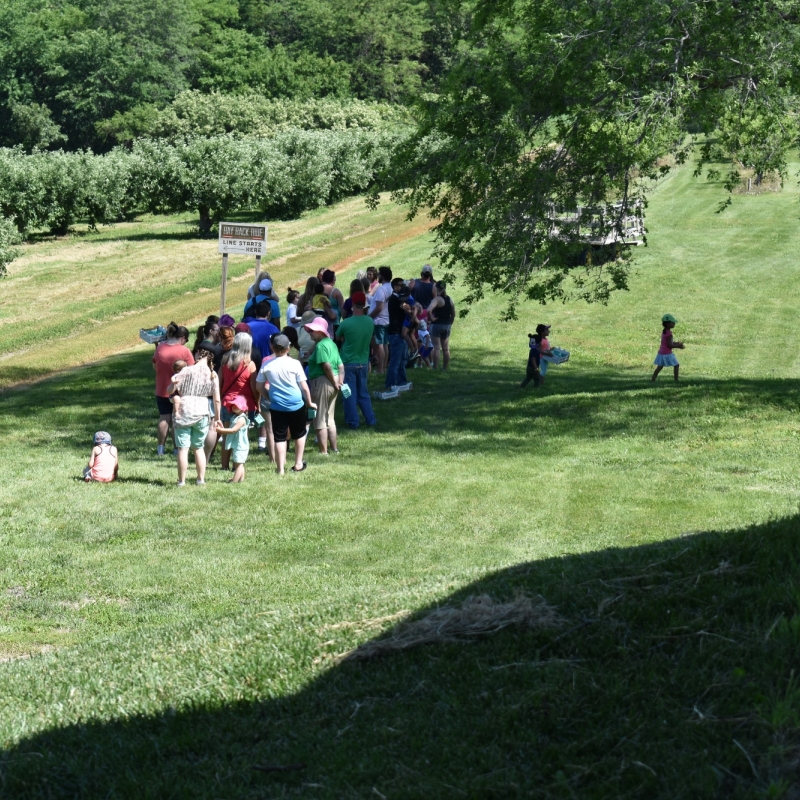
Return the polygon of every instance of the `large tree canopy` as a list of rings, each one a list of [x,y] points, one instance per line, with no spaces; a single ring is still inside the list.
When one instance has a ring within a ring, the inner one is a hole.
[[[712,156],[711,142],[734,164],[785,173],[785,154],[797,138],[798,24],[800,3],[792,0],[482,0],[471,5],[473,29],[438,94],[420,102],[420,129],[396,155],[389,176],[413,214],[428,210],[437,222],[438,247],[445,267],[457,270],[475,300],[488,290],[509,293],[511,314],[518,298],[544,301],[575,295],[599,301],[627,283],[626,263],[612,257],[604,264],[578,266],[582,241],[554,229],[553,216],[559,209],[619,205],[616,216],[606,217],[607,229],[620,228],[622,214],[635,210],[659,176],[687,157],[693,134],[706,134],[704,156]],[[453,14],[463,12],[464,2],[455,3]]]

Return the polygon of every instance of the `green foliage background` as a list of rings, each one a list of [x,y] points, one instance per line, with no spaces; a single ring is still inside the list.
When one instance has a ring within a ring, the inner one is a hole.
[[[108,149],[116,142],[107,123],[118,115],[128,114],[129,124],[138,120],[139,128],[186,90],[256,95],[262,98],[352,98],[404,102],[435,82],[449,62],[459,15],[446,14],[439,3],[408,0],[375,0],[369,3],[342,3],[335,0],[281,0],[263,3],[250,0],[70,0],[8,0],[0,6],[0,145]]]

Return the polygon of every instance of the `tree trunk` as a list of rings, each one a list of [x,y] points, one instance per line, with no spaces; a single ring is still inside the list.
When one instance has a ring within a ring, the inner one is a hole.
[[[212,224],[209,207],[205,205],[199,205],[199,229],[200,235],[206,237],[210,235]]]

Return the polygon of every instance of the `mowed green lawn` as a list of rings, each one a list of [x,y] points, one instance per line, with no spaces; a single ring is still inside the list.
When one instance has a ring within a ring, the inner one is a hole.
[[[796,515],[799,493],[798,357],[790,335],[799,304],[797,188],[791,184],[780,194],[738,198],[723,214],[714,213],[725,193],[682,169],[659,188],[648,211],[650,246],[639,253],[630,289],[603,305],[524,306],[518,323],[500,323],[503,300],[489,300],[454,325],[451,373],[413,372],[414,391],[377,406],[379,428],[341,435],[341,458],[310,456],[306,473],[279,478],[253,453],[244,485],[231,487],[214,467],[205,487],[176,488],[174,459],[156,459],[150,351],[144,347],[0,398],[4,477],[0,490],[0,647],[8,660],[0,666],[0,740],[8,748],[8,790],[23,795],[147,796],[383,796],[694,796],[786,792],[797,718],[779,714],[752,734],[714,727],[669,746],[652,734],[642,743],[636,714],[623,715],[618,700],[593,706],[625,685],[609,664],[609,647],[633,647],[613,624],[593,652],[555,651],[552,641],[587,643],[608,602],[616,602],[651,632],[680,613],[699,648],[690,663],[646,648],[635,674],[660,674],[664,685],[632,689],[651,727],[695,724],[689,698],[670,700],[682,687],[668,671],[710,669],[708,684],[734,686],[765,653],[773,606],[757,609],[757,584],[747,590],[751,649],[714,657],[731,632],[716,629],[743,588],[699,578],[729,561],[732,575],[766,584],[784,622],[797,614],[798,591],[783,586],[796,572],[795,522],[781,528],[783,557],[756,566],[751,534],[724,533],[754,525],[768,543],[773,519]],[[563,613],[567,640],[501,637],[501,644],[459,645],[345,672],[332,657],[392,626],[387,617],[486,589],[500,596],[515,589],[542,595]],[[552,369],[543,390],[521,390],[529,332],[539,320],[553,324],[551,341],[573,352],[569,364]],[[686,552],[704,531],[722,533],[694,553],[675,600],[623,581]],[[96,429],[111,430],[120,449],[122,481],[112,486],[83,485],[78,479]],[[678,317],[683,381],[648,382],[664,312]],[[541,744],[540,690],[549,685],[561,700],[575,690],[585,699],[554,711],[574,749]],[[379,261],[410,277],[431,256],[430,236],[422,235],[382,249]],[[405,733],[383,743],[393,713],[377,705],[357,724],[358,707],[394,683],[407,687],[390,702],[410,705]],[[797,696],[780,655],[758,670],[777,693],[768,708],[792,708]],[[491,659],[506,650],[532,664],[556,661],[523,677]],[[286,779],[251,771],[253,763],[309,762]],[[731,739],[764,745],[772,760],[748,762]],[[489,577],[526,563],[525,580]],[[273,721],[251,741],[246,735],[260,714]],[[770,716],[745,699],[741,717]],[[432,693],[423,705],[413,700],[415,691]],[[349,745],[345,731],[355,725],[358,739]]]

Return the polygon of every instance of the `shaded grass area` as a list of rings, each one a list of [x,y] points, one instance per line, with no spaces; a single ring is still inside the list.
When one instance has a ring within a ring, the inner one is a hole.
[[[525,307],[525,319],[501,325],[502,299],[486,301],[453,327],[451,374],[413,373],[414,391],[377,406],[379,428],[342,433],[340,460],[310,454],[307,472],[281,480],[253,454],[245,484],[231,488],[214,468],[205,488],[176,489],[174,460],[155,458],[151,350],[137,349],[0,398],[0,427],[5,479],[0,485],[0,658],[12,659],[0,666],[0,792],[15,796],[354,796],[731,797],[796,796],[798,705],[792,666],[797,659],[798,359],[783,344],[798,302],[794,252],[799,237],[783,196],[742,197],[724,215],[714,215],[720,187],[691,180],[688,168],[669,178],[650,203],[651,246],[641,252],[630,290],[606,306]],[[399,612],[418,612],[483,591],[503,601],[519,590],[554,603],[566,621],[555,632],[506,631],[487,641],[437,646],[366,664],[338,664],[335,657],[384,630]],[[431,257],[431,237],[407,227],[362,230],[343,203],[287,230],[287,261],[269,268],[281,281],[332,263],[341,268],[340,287],[371,257],[409,278]],[[118,349],[135,337],[139,317],[132,313],[0,364],[26,378]],[[572,361],[551,371],[543,391],[518,390],[527,354],[526,334],[538,321],[553,322],[552,343],[572,350]],[[122,480],[114,486],[86,486],[77,480],[95,429],[111,430],[122,453]],[[684,383],[648,383],[664,311],[678,315]],[[168,301],[158,313],[184,322],[215,310],[216,295],[195,290]],[[148,220],[129,235],[162,234],[184,284],[195,246]],[[302,762],[306,770],[268,775],[251,766]],[[243,297],[252,265],[243,263],[231,287]],[[128,240],[130,258],[146,262],[146,240]],[[18,279],[36,280],[50,268],[44,260]],[[154,274],[142,269],[135,291],[147,291]]]
[[[651,385],[643,375],[562,368],[539,394],[517,389],[514,369],[495,362],[494,353],[463,346],[450,376],[414,371],[415,390],[391,403],[376,405],[380,428],[341,434],[341,459],[325,459],[310,451],[308,472],[279,480],[263,457],[251,456],[246,484],[230,488],[225,474],[212,467],[206,488],[176,489],[174,458],[157,459],[153,452],[154,408],[149,350],[131,353],[1,398],[0,433],[11,458],[0,494],[0,576],[3,649],[11,655],[138,630],[184,621],[205,621],[251,608],[275,609],[289,604],[420,590],[449,581],[457,585],[500,566],[542,557],[655,541],[695,530],[752,523],[797,510],[797,382],[789,379],[697,379],[677,386]],[[122,481],[112,486],[84,485],[77,480],[96,429],[111,430],[120,449]]]
[[[64,725],[27,738],[4,754],[1,770],[5,792],[14,797],[286,797],[644,797],[795,797],[800,759],[800,688],[794,671],[800,654],[798,573],[800,546],[797,516],[741,530],[689,535],[662,543],[548,559],[501,570],[465,586],[445,600],[456,605],[476,593],[507,600],[520,592],[554,602],[564,622],[554,629],[509,629],[483,640],[427,646],[363,662],[336,663],[336,657],[392,623],[363,616],[397,611],[395,597],[367,607],[333,602],[326,607],[263,615],[248,613],[200,629],[176,627],[157,642],[139,637],[115,639],[113,655],[86,646],[4,670],[3,695],[24,694],[26,707],[6,716],[6,727],[38,714]],[[254,767],[304,765],[290,771],[264,772]],[[55,670],[63,677],[56,685],[41,679]],[[178,683],[187,689],[178,696],[171,687]]]

